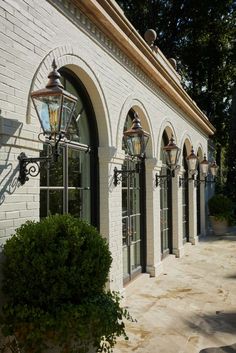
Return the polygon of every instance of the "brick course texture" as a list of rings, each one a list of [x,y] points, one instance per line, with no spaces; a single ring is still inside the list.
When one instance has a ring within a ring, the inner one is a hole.
[[[3,242],[14,233],[15,228],[28,219],[39,220],[39,177],[31,179],[22,187],[17,180],[19,168],[17,156],[23,151],[29,156],[38,156],[42,147],[37,138],[40,128],[36,115],[29,98],[30,91],[45,87],[53,58],[55,58],[59,68],[65,66],[71,69],[78,76],[85,86],[91,99],[95,113],[99,132],[100,196],[100,231],[108,239],[113,258],[109,285],[111,289],[122,290],[122,209],[121,186],[114,187],[112,183],[113,170],[116,165],[119,169],[123,162],[122,141],[123,127],[129,109],[133,108],[138,111],[144,128],[150,132],[151,136],[147,150],[147,160],[154,160],[147,175],[148,191],[147,195],[148,229],[147,240],[148,268],[151,275],[156,275],[161,264],[159,219],[160,205],[154,183],[156,168],[160,167],[160,143],[162,134],[165,128],[173,131],[177,144],[182,148],[185,142],[196,151],[200,148],[202,153],[207,152],[207,137],[198,126],[190,121],[184,112],[167,97],[160,88],[133,62],[82,13],[78,10],[74,15],[70,7],[62,7],[60,12],[50,1],[24,0],[0,0],[0,7],[0,123],[0,242]],[[178,212],[174,222],[176,228],[174,244],[180,248],[182,213]],[[173,203],[181,207],[181,192],[175,189]],[[192,213],[190,222],[196,222],[196,213]],[[57,1],[57,6],[63,6],[63,1]],[[193,195],[189,200],[196,200]]]

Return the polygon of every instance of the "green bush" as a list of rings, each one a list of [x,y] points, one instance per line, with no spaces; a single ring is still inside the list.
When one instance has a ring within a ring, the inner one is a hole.
[[[232,214],[233,205],[230,199],[227,197],[221,194],[215,194],[213,197],[208,200],[208,202],[209,214],[217,219],[221,220],[226,219],[226,220],[230,219],[230,218]]]
[[[3,277],[2,289],[5,297],[6,304],[3,308],[3,314],[1,320],[1,327],[5,336],[13,334],[21,351],[25,353],[36,353],[45,351],[45,342],[55,346],[61,346],[61,352],[86,352],[91,342],[100,352],[110,352],[116,341],[116,336],[125,335],[123,318],[131,319],[127,311],[121,308],[119,296],[115,293],[105,291],[105,285],[112,259],[106,242],[95,228],[83,221],[68,215],[56,215],[44,219],[39,222],[28,222],[17,229],[16,234],[6,242],[3,249],[4,259],[2,267]]]

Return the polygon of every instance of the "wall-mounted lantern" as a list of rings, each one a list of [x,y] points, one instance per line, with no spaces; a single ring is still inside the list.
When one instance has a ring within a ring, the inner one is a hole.
[[[186,161],[187,159],[188,170],[190,175],[193,176],[196,174],[197,170],[198,162],[198,158],[195,154],[193,149],[193,145],[192,148],[191,152],[189,156],[187,156]]]
[[[147,144],[150,136],[148,132],[144,131],[141,125],[141,123],[137,113],[134,113],[134,117],[131,128],[123,132],[123,140],[126,150],[131,157],[140,159],[144,158]],[[125,176],[127,178],[129,174],[136,173],[140,173],[139,162],[134,170],[128,170],[124,169],[118,170],[115,166],[114,171],[114,177],[113,182],[116,187],[122,180]]]
[[[204,153],[204,158],[200,164],[200,172],[204,179],[203,180],[199,179],[200,180],[195,180],[195,184],[200,184],[198,183],[204,182],[206,186],[207,183],[215,183],[218,170],[218,167],[215,160],[210,163],[208,162],[206,158],[206,156]],[[213,177],[209,180],[208,177],[210,175]],[[210,173],[209,172],[210,169]]]
[[[186,160],[188,168],[188,175],[186,178],[182,177],[179,178],[179,187],[184,186],[182,185],[190,180],[194,180],[194,177],[197,173],[198,162],[198,158],[195,154],[192,146],[191,152],[186,158]]]
[[[204,160],[203,158],[202,162],[199,163],[200,167],[200,171],[203,177],[206,177],[208,173],[209,167],[209,163],[206,158],[206,154],[204,154]]]
[[[171,174],[163,175],[159,175],[156,173],[155,179],[155,183],[156,187],[160,184],[169,179],[170,178],[175,176],[175,170],[176,170],[178,166],[178,162],[181,150],[180,149],[174,142],[174,140],[173,136],[172,136],[169,141],[169,142],[165,147],[164,145],[163,150],[165,157],[167,167],[171,172]]]
[[[58,146],[59,142],[65,135],[70,124],[77,101],[77,98],[65,90],[60,81],[60,75],[56,69],[57,67],[54,59],[52,65],[53,71],[48,74],[49,81],[45,88],[35,91],[31,93],[31,97],[39,120],[43,131],[43,135],[45,135],[51,148],[51,153],[46,157],[40,157],[28,158],[23,151],[18,157],[20,167],[20,171],[18,179],[22,185],[29,179],[27,175],[36,176],[40,173],[41,166],[47,162],[47,166],[52,161],[57,161],[59,155]]]

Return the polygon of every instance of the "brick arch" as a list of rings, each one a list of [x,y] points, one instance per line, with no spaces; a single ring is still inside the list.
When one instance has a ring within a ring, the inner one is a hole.
[[[186,146],[187,154],[187,155],[191,153],[192,145],[194,149],[194,147],[195,147],[190,136],[187,132],[188,131],[184,131],[184,132],[181,137],[180,142],[180,146],[179,146],[181,149],[183,153],[184,144]]]
[[[199,162],[201,162],[203,160],[204,156],[203,148],[201,144],[200,143],[196,149],[196,154],[197,154],[199,158]]]
[[[157,159],[160,160],[161,158],[161,145],[162,137],[165,130],[169,139],[170,139],[172,135],[173,137],[175,141],[174,141],[178,147],[180,147],[178,144],[178,138],[176,134],[175,129],[171,122],[167,120],[164,120],[162,123],[162,124],[159,131],[157,143]]]
[[[26,122],[31,124],[31,117],[33,112],[31,111],[32,105],[30,97],[30,93],[35,90],[37,90],[45,86],[48,80],[47,76],[52,69],[51,67],[53,59],[56,59],[57,68],[66,67],[75,73],[84,85],[90,97],[94,109],[98,127],[99,141],[99,146],[106,146],[111,144],[111,128],[108,110],[105,97],[101,83],[95,72],[87,62],[80,57],[79,50],[69,45],[64,45],[66,46],[57,47],[46,55],[40,63],[35,72],[35,74],[32,80],[28,97],[27,115]]]
[[[149,115],[147,110],[142,102],[142,100],[136,97],[133,96],[135,95],[129,95],[123,104],[119,115],[119,119],[117,131],[116,142],[117,149],[119,152],[122,148],[123,129],[127,116],[128,112],[132,109],[138,113],[143,129],[149,133],[150,133],[150,136],[149,141],[147,145],[146,154],[148,158],[152,158],[154,154],[154,152],[153,148],[154,144],[153,141],[154,137],[151,124]]]

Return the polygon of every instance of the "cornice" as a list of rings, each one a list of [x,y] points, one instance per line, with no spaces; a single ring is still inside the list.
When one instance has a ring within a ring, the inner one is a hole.
[[[214,135],[215,129],[205,115],[177,81],[174,77],[174,69],[159,49],[157,53],[154,53],[144,40],[138,33],[124,15],[117,4],[112,0],[47,0],[51,3],[65,14],[69,15],[71,21],[80,27],[104,45],[107,51],[108,50],[126,65],[128,69],[133,71],[133,73],[153,90],[156,91],[156,87],[160,88],[179,108],[187,114],[188,119],[197,125],[202,131],[208,135]]]

